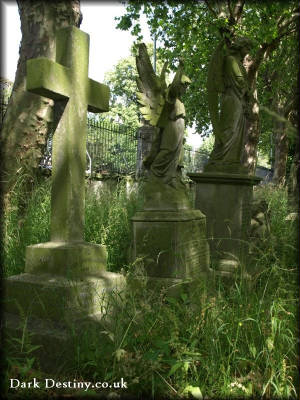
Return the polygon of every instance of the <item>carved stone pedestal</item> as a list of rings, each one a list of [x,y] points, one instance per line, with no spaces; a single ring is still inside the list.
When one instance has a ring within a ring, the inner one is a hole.
[[[149,277],[162,279],[166,282],[170,279],[185,279],[198,277],[203,273],[207,273],[209,266],[209,249],[206,238],[206,219],[200,210],[192,209],[187,193],[186,187],[178,178],[174,184],[165,184],[163,180],[152,176],[143,186],[144,202],[142,210],[136,213],[132,219],[133,227],[133,260],[140,258],[146,274]]]
[[[212,267],[218,271],[223,275],[229,275],[237,269],[239,265],[244,265],[248,252],[248,230],[250,226],[251,216],[251,209],[253,193],[253,186],[260,182],[260,177],[237,174],[207,172],[205,173],[192,173],[187,175],[196,183],[195,208],[200,209],[206,215],[207,221],[207,236],[210,246],[212,263]]]
[[[134,259],[141,257],[143,260],[144,267],[148,276],[163,278],[179,278],[183,279],[197,277],[202,273],[207,272],[209,265],[209,252],[206,237],[206,233],[205,216],[198,210],[182,210],[180,211],[145,211],[139,212],[132,218],[133,224],[133,233],[134,237],[133,254]]]

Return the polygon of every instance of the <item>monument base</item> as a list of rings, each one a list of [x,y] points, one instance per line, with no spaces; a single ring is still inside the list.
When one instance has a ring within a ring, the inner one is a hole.
[[[107,252],[105,246],[84,242],[59,242],[49,241],[51,242],[42,243],[26,247],[26,252],[25,256],[26,260],[25,267],[25,272],[30,273],[48,273],[62,275],[71,278],[78,276],[85,276],[89,274],[96,276],[106,269]]]
[[[30,357],[34,358],[35,362],[32,368],[41,372],[58,376],[64,376],[66,372],[76,364],[76,357],[82,352],[94,351],[95,346],[100,343],[103,354],[114,351],[111,348],[112,342],[104,331],[108,329],[101,313],[92,314],[78,320],[72,325],[63,325],[53,321],[35,317],[25,318],[15,314],[11,314],[6,312],[3,319],[3,335],[5,346],[5,352],[10,357],[18,360],[18,365],[22,366],[22,360],[26,364],[28,355],[27,351],[30,350]]]
[[[133,224],[133,259],[141,258],[147,276],[162,278],[179,278],[183,279],[197,277],[199,273],[207,271],[209,267],[209,250],[206,238],[206,220],[204,215],[198,210],[183,210],[174,211],[140,211],[132,218]]]
[[[5,280],[4,323],[4,333],[7,341],[6,350],[10,357],[16,357],[21,356],[20,351],[13,343],[18,343],[13,339],[28,338],[30,344],[38,347],[32,356],[36,357],[42,371],[47,372],[57,372],[58,365],[62,369],[66,364],[74,362],[73,356],[77,344],[85,340],[90,343],[84,336],[96,330],[97,334],[104,329],[103,324],[109,323],[109,318],[115,318],[109,299],[109,294],[116,290],[119,292],[124,289],[126,282],[125,277],[116,273],[103,271],[96,277],[90,277],[79,279],[69,279],[63,276],[48,274],[30,274],[26,273],[10,277]],[[105,347],[105,337],[102,343]]]
[[[48,274],[31,274],[25,273],[9,277],[5,280],[6,302],[5,308],[7,312],[28,316],[32,316],[47,319],[66,322],[75,320],[83,315],[93,314],[101,310],[106,304],[107,292],[114,290],[122,289],[125,284],[125,279],[122,275],[111,272],[103,271],[96,277],[87,277],[80,279],[69,279],[63,276]]]
[[[207,237],[210,244],[212,263],[212,267],[218,271],[224,272],[224,275],[229,275],[235,272],[239,267],[244,266],[248,252],[248,231],[250,227],[251,215],[251,209],[253,194],[253,186],[258,184],[261,179],[255,176],[214,172],[207,172],[205,173],[191,173],[187,175],[196,183],[195,204],[196,209],[200,209],[206,215],[207,221]]]

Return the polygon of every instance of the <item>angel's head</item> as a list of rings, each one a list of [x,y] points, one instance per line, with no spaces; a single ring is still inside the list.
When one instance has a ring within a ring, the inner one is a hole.
[[[183,95],[186,91],[188,86],[191,82],[191,81],[186,75],[182,74],[180,82],[180,95]]]
[[[247,55],[253,46],[253,42],[249,38],[241,36],[238,36],[234,38],[230,45],[230,50],[236,53],[240,53],[242,57],[243,58]]]

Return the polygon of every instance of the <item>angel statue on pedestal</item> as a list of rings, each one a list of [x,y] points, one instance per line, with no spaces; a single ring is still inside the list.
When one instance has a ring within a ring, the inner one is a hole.
[[[148,172],[148,180],[159,182],[177,189],[181,184],[181,175],[185,122],[185,109],[183,104],[180,100],[190,82],[189,78],[183,74],[183,61],[179,59],[179,66],[177,71],[171,84],[167,86],[165,78],[167,63],[164,64],[160,77],[156,76],[151,63],[146,46],[143,42],[138,48],[138,54],[136,57],[136,63],[138,72],[137,83],[139,91],[137,93],[138,101],[142,106],[140,110],[143,116],[150,124],[156,128],[150,152],[144,159],[143,162]]]
[[[205,172],[210,172],[247,173],[247,169],[243,164],[243,147],[245,142],[248,126],[248,122],[251,92],[248,84],[247,73],[243,63],[245,57],[250,51],[252,44],[251,40],[245,37],[237,37],[228,43],[224,40],[219,43],[212,57],[208,71],[207,89],[208,93],[208,103],[215,140],[214,147],[208,163],[204,168]]]

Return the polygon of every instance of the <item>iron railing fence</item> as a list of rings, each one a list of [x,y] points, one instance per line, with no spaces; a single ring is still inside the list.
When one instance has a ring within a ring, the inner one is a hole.
[[[98,120],[94,118],[88,118],[87,123],[87,172],[90,176],[114,174],[125,175],[135,173],[136,168],[137,146],[137,134],[136,130],[124,125]],[[53,133],[49,133],[44,155],[40,163],[40,167],[51,170],[52,164],[52,141]],[[7,97],[1,94],[0,100],[1,124],[4,118],[8,103]]]
[[[124,125],[88,118],[87,150],[91,159],[91,168],[94,173],[106,174],[110,173],[123,174],[135,174],[137,157],[137,131],[130,127]]]
[[[183,162],[184,168],[184,173],[195,173],[202,172],[205,165],[208,161],[209,155],[206,151],[196,150],[190,148],[186,146],[184,148]]]
[[[87,168],[86,172],[90,177],[94,177],[113,174],[124,175],[132,174],[135,172],[137,148],[137,140],[136,131],[127,126],[108,122],[89,118],[87,122],[87,148],[86,152],[87,158]],[[52,142],[53,134],[50,134],[47,143],[45,153],[40,164],[42,168],[51,169],[51,164]]]
[[[125,175],[136,173],[137,153],[138,132],[130,127],[124,125],[98,120],[94,118],[88,118],[87,125],[87,173],[92,177],[99,175],[108,175],[112,174]],[[184,151],[184,172],[201,172],[208,158],[207,152],[197,151],[185,146]],[[50,134],[46,146],[45,152],[40,164],[41,168],[51,169],[52,165],[51,155],[52,151],[52,134]],[[4,118],[8,103],[7,96],[1,94],[0,100],[1,124]]]

